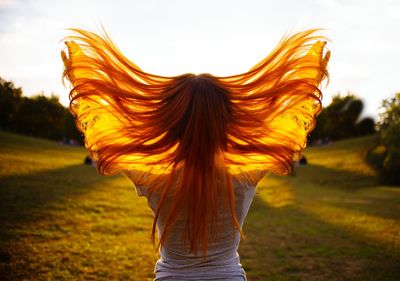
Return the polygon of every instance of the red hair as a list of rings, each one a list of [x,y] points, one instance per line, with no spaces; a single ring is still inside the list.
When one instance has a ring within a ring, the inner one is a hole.
[[[161,211],[168,212],[164,230],[157,245],[162,247],[168,234],[178,215],[184,213],[186,217],[186,231],[191,251],[197,253],[200,246],[204,257],[207,248],[208,226],[214,226],[217,214],[217,199],[222,198],[229,209],[234,227],[242,234],[241,227],[235,215],[233,177],[256,184],[266,170],[279,175],[288,175],[294,168],[294,161],[298,160],[307,143],[307,135],[315,128],[315,119],[322,109],[320,83],[328,74],[326,66],[330,55],[329,51],[324,54],[325,38],[315,34],[317,30],[307,30],[283,38],[273,52],[245,73],[226,77],[219,77],[208,74],[195,75],[190,73],[172,77],[164,77],[145,72],[124,56],[106,33],[102,36],[85,30],[70,28],[75,34],[67,37],[69,56],[62,52],[65,67],[62,78],[68,78],[73,87],[70,92],[70,110],[76,119],[76,126],[84,134],[86,147],[92,158],[97,161],[98,172],[104,175],[124,173],[137,185],[146,186],[150,192],[159,194],[160,200],[154,216],[152,239],[154,244],[156,224]],[[162,209],[164,202],[170,195],[174,198],[168,210]]]

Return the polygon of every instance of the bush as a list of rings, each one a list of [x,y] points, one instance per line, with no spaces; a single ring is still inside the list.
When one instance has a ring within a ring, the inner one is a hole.
[[[400,148],[398,147],[392,147],[394,146],[390,147],[386,156],[383,162],[383,168],[389,172],[394,173],[400,173]]]
[[[367,159],[369,163],[375,167],[377,169],[381,168],[382,167],[381,163],[382,164],[387,154],[387,150],[385,146],[381,145],[377,145],[373,147],[372,148],[367,155]]]
[[[400,184],[400,93],[397,93],[394,98],[387,100],[383,100],[382,105],[384,112],[380,114],[380,120],[378,123],[378,132],[379,136],[378,141],[375,146],[370,149],[367,154],[367,162],[371,164],[378,171],[380,182],[386,184],[392,184],[396,185]]]

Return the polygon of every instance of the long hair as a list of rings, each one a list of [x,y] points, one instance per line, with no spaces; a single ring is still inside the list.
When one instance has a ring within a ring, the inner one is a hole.
[[[171,77],[159,76],[145,72],[122,54],[104,30],[103,36],[82,29],[70,28],[75,34],[63,38],[68,47],[68,57],[63,50],[61,54],[64,62],[63,81],[65,77],[73,84],[69,94],[71,112],[76,119],[75,124],[85,137],[85,145],[90,155],[97,163],[97,171],[103,175],[126,174],[136,185],[145,186],[152,193],[157,193],[160,199],[155,213],[151,238],[155,244],[156,224],[161,212],[167,212],[165,226],[157,247],[163,246],[170,230],[180,214],[184,213],[186,218],[186,230],[191,252],[197,253],[200,247],[205,257],[209,237],[208,226],[214,226],[217,216],[218,198],[225,198],[224,204],[229,210],[234,228],[242,234],[242,230],[235,213],[233,178],[255,184],[266,171],[281,175],[290,174],[307,143],[307,136],[315,127],[316,119],[322,108],[322,93],[319,86],[322,80],[328,77],[327,67],[330,51],[324,52],[326,41],[324,37],[316,34],[318,29],[307,30],[283,37],[274,50],[247,72],[227,77],[220,77],[205,73],[198,75],[189,73]],[[174,198],[167,211],[163,207],[168,197]]]

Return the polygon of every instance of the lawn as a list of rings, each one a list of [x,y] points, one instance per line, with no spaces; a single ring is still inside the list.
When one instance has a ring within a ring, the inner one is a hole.
[[[110,176],[100,176],[94,167],[82,164],[86,154],[83,147],[60,146],[57,142],[0,132],[0,216],[1,220],[0,239],[0,280],[152,280],[154,264],[158,256],[149,241],[152,216],[144,198],[138,198],[131,182],[122,175]],[[377,184],[375,172],[363,162],[363,154],[375,138],[371,136],[337,142],[328,146],[307,148],[304,153],[309,165],[298,166],[293,176],[280,177],[272,175],[265,178],[259,183],[255,197],[244,226],[246,237],[241,243],[239,253],[249,281],[306,280],[400,280],[400,186],[392,187]]]

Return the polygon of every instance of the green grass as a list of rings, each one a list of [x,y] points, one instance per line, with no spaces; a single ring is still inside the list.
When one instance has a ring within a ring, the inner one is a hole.
[[[84,148],[60,146],[55,142],[0,132],[0,280],[152,280],[154,264],[158,256],[149,242],[152,215],[144,198],[138,198],[131,182],[121,175],[111,176],[100,176],[94,167],[81,164],[86,154]],[[306,148],[305,154],[310,164],[297,168],[294,176],[280,177],[272,175],[263,179],[257,187],[257,193],[244,226],[246,237],[241,243],[239,253],[249,281],[268,280],[400,280],[400,188],[377,185],[376,174],[362,160],[363,152],[372,144],[373,136],[337,142],[330,146]]]

